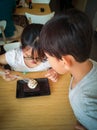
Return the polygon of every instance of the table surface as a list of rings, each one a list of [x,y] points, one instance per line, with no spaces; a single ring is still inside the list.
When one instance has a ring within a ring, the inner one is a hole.
[[[55,83],[49,80],[51,95],[46,96],[42,96],[25,98],[16,98],[16,86],[17,80],[11,81],[4,81],[0,75],[0,130],[74,130],[74,127],[76,123],[76,120],[74,116],[71,108],[69,103],[68,96],[68,90],[70,79],[70,74],[66,74],[61,76],[60,76],[58,81]],[[46,72],[45,71],[43,72],[35,72],[24,74],[17,72],[13,72],[11,73],[16,74],[25,78],[43,78]]]
[[[26,12],[31,14],[44,15],[50,13],[51,11],[49,4],[41,4],[33,3],[33,7],[34,8],[30,9],[27,7],[16,8],[15,14],[18,15],[16,14],[20,15],[24,15],[25,13]],[[44,8],[44,12],[39,11],[41,10],[39,9]]]

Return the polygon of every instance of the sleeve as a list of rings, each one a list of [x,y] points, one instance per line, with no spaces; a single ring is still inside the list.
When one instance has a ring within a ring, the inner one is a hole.
[[[8,64],[12,67],[15,65],[15,60],[16,54],[16,50],[13,50],[6,52],[5,55],[6,60]]]

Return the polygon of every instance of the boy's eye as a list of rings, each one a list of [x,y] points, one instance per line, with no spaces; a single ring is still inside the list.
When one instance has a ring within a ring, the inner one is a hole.
[[[47,61],[47,57],[46,57],[42,59],[42,63],[43,62]]]

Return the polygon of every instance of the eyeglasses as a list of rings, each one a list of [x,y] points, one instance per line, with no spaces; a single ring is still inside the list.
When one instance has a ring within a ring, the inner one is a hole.
[[[41,59],[43,58],[35,57],[37,58],[29,57],[24,57],[24,59],[28,60],[32,60],[38,62],[44,62],[48,59],[45,58]]]

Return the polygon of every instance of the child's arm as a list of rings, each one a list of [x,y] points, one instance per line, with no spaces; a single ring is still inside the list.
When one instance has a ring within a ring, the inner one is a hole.
[[[1,54],[3,55],[0,55],[0,64],[4,65],[8,63],[7,62],[6,59],[5,54]]]
[[[57,82],[58,78],[58,73],[53,69],[51,68],[47,70],[47,74],[44,76],[46,77],[54,82]]]
[[[3,79],[7,81],[11,81],[17,79],[21,79],[23,78],[17,75],[12,74],[11,71],[12,70],[5,69],[7,70],[1,69],[0,70],[0,77],[1,75]]]

